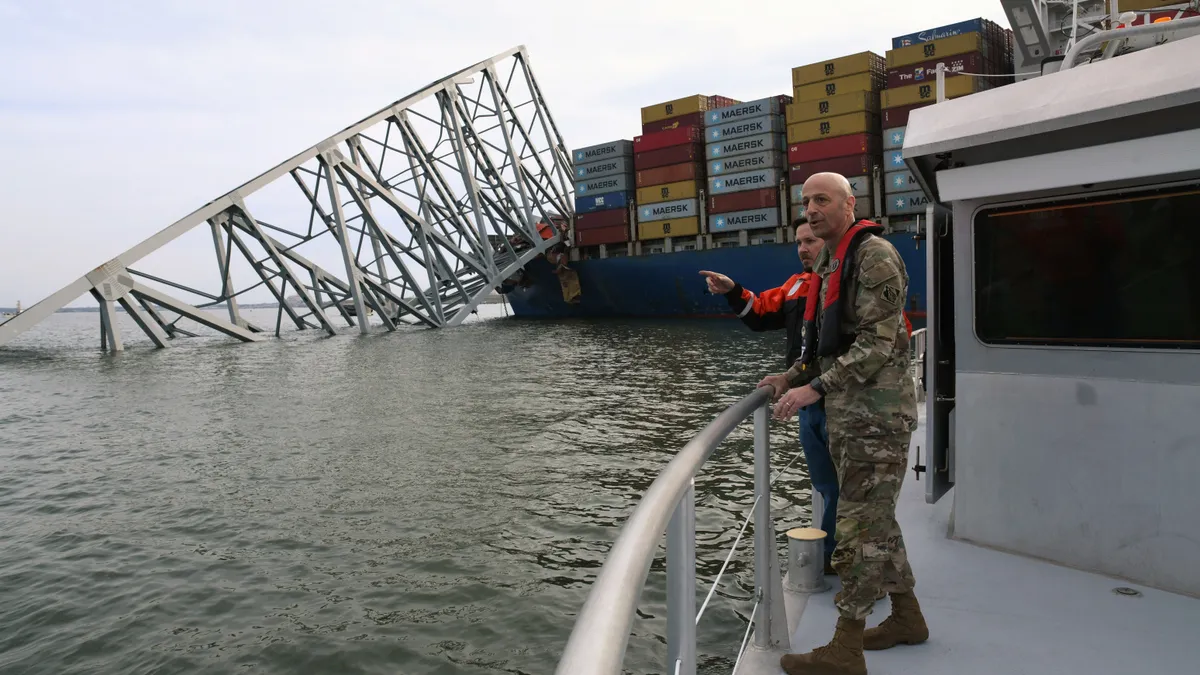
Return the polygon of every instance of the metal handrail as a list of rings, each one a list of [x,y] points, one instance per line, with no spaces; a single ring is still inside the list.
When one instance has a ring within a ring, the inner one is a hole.
[[[1131,26],[1092,33],[1075,43],[1066,54],[1062,63],[1059,67],[1058,73],[1074,68],[1076,59],[1084,52],[1093,46],[1103,42],[1157,34],[1196,27],[1200,27],[1200,17],[1190,17],[1157,24],[1146,24],[1138,26]]]
[[[767,463],[767,415],[771,394],[770,387],[760,387],[722,412],[679,451],[653,482],[616,539],[576,621],[556,670],[557,675],[614,675],[620,673],[638,601],[660,541],[667,529],[668,523],[694,521],[694,499],[684,498],[693,494],[693,480],[698,471],[730,433],[751,415],[755,417],[756,494],[764,487],[769,490],[769,467]],[[760,557],[764,563],[756,565],[756,585],[762,590],[765,584],[777,585],[781,579],[771,580],[764,572],[774,554],[769,512],[769,498],[756,505],[757,517],[766,516],[765,523],[756,522],[756,563]],[[682,671],[694,672],[694,559],[688,592],[693,609],[685,615],[692,631],[683,638],[692,642],[690,654],[671,653],[669,664],[682,660]],[[757,602],[764,607],[764,623],[771,624],[782,610],[782,602],[772,609],[770,601],[777,594],[769,592]],[[686,539],[674,530],[668,537],[668,558],[672,558],[672,540]],[[768,638],[782,629],[786,637],[786,626],[767,626]],[[692,532],[688,550],[694,549],[694,522],[688,522]],[[669,631],[687,628],[676,623]]]

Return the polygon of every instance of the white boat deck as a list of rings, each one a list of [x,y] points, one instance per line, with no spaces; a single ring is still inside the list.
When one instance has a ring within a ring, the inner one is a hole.
[[[931,633],[928,643],[865,653],[870,675],[1054,674],[1125,675],[1132,673],[1200,673],[1200,599],[1155,590],[1115,579],[948,538],[953,490],[933,506],[924,502],[925,481],[916,481],[909,470],[899,501],[898,515],[917,582],[916,591]],[[836,577],[828,576],[831,590],[809,596],[784,590],[793,652],[807,652],[831,639],[838,616],[832,599],[839,586]],[[755,651],[750,644],[736,675],[782,674],[778,653]],[[866,625],[875,626],[889,614],[889,600],[878,602]],[[1134,597],[1114,594],[1114,587],[1134,588],[1142,593]],[[913,439],[924,438],[924,419]]]

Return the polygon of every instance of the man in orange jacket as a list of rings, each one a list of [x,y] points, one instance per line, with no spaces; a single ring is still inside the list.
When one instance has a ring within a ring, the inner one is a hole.
[[[797,251],[805,272],[791,276],[782,286],[755,294],[723,274],[707,271],[699,272],[706,277],[710,292],[723,294],[735,314],[753,331],[787,329],[786,367],[790,368],[799,358],[803,345],[802,332],[809,281],[812,275],[812,267],[823,246],[823,241],[815,236],[806,221],[802,220],[796,224]],[[838,477],[829,451],[823,404],[818,402],[800,410],[800,439],[814,491],[821,495],[824,509],[820,528],[826,532],[824,550],[825,574],[833,574],[831,559],[835,545],[835,528],[838,497]]]

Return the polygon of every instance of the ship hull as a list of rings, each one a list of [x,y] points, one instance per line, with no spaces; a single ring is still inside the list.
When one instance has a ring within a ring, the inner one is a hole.
[[[551,267],[543,258],[527,267],[532,283],[526,288],[517,287],[505,295],[516,317],[536,319],[619,317],[730,317],[728,302],[723,297],[709,293],[700,269],[723,273],[755,292],[779,286],[801,269],[795,243],[779,243],[652,255],[580,260],[569,265],[578,273],[581,292],[577,304],[564,302],[560,284]],[[898,249],[908,270],[910,285],[907,306],[914,328],[924,327],[926,288],[925,248],[909,233],[895,233],[885,237]]]

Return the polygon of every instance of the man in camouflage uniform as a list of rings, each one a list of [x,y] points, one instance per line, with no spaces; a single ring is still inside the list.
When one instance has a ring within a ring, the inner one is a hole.
[[[904,477],[910,438],[916,424],[916,400],[909,365],[909,326],[902,310],[909,282],[902,259],[891,244],[877,234],[882,230],[870,221],[854,221],[854,200],[848,180],[837,174],[816,174],[803,183],[803,202],[814,233],[826,242],[813,267],[822,282],[814,285],[806,317],[804,353],[786,374],[765,377],[760,384],[772,385],[778,400],[774,413],[775,419],[790,419],[800,408],[824,398],[830,451],[838,470],[840,489],[836,547],[831,560],[843,587],[835,601],[840,616],[832,642],[807,654],[787,654],[780,664],[789,675],[866,675],[864,649],[885,649],[901,643],[914,644],[925,641],[929,634],[913,591],[915,582],[894,510]],[[891,595],[893,613],[878,627],[865,631],[865,619],[884,590]],[[810,380],[814,364],[818,375]]]

